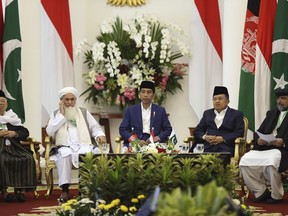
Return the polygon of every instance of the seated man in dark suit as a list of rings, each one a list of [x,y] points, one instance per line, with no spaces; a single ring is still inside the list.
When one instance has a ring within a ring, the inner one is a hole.
[[[120,134],[124,140],[125,147],[129,145],[129,138],[133,140],[133,134],[136,134],[140,141],[141,145],[146,145],[150,143],[150,133],[154,132],[154,142],[165,142],[171,133],[172,129],[168,117],[164,108],[152,103],[153,98],[155,93],[155,87],[153,82],[147,81],[143,81],[140,86],[140,95],[141,103],[128,107],[127,106],[123,120],[120,125],[119,130]]]
[[[197,126],[194,131],[195,141],[192,148],[194,148],[197,143],[204,143],[204,152],[230,152],[233,157],[235,145],[234,142],[237,137],[243,136],[244,130],[243,113],[229,107],[229,94],[227,88],[222,86],[217,86],[214,88],[213,99],[213,104],[214,108],[205,111],[202,118]]]
[[[254,138],[255,142],[254,149],[244,154],[240,161],[239,166],[246,184],[249,190],[254,193],[255,198],[253,201],[257,203],[264,202],[271,204],[276,204],[282,202],[284,194],[283,184],[281,180],[281,173],[288,169],[288,114],[288,89],[284,88],[285,89],[278,89],[275,93],[277,100],[277,108],[268,111],[264,120],[257,131],[263,134],[274,134],[275,140],[267,141],[261,138],[256,133]],[[271,186],[271,190],[268,189],[267,184]]]

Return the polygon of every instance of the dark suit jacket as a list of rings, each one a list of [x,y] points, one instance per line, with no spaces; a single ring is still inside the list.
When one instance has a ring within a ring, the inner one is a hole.
[[[36,188],[36,171],[35,162],[31,151],[23,147],[20,143],[21,140],[25,140],[29,135],[29,130],[22,126],[14,126],[8,123],[7,124],[7,130],[15,131],[18,135],[18,137],[8,138],[0,137],[0,190],[2,190],[9,186],[22,188],[23,187],[32,188]],[[6,140],[10,140],[11,144],[8,148],[5,141]]]
[[[125,145],[128,145],[128,138],[131,136],[132,128],[134,128],[134,133],[136,133],[139,139],[146,139],[143,135],[143,128],[142,117],[141,104],[135,104],[137,105],[130,106],[126,109],[124,117],[121,123],[119,128],[119,132],[121,136],[124,140]],[[168,119],[168,117],[164,108],[154,104],[153,103],[151,109],[150,128],[150,132],[154,127],[154,135],[159,137],[162,140],[159,142],[165,142],[170,135],[172,130],[172,128]]]
[[[244,119],[243,113],[234,109],[228,107],[228,108],[224,117],[222,125],[218,129],[214,121],[215,117],[214,109],[210,109],[205,111],[202,118],[197,126],[194,131],[195,143],[193,147],[198,143],[204,143],[204,151],[209,152],[230,152],[234,156],[234,150],[235,146],[234,142],[237,137],[242,137],[244,134],[244,126],[243,117]],[[206,134],[211,135],[222,136],[226,142],[216,145],[211,145],[201,138]]]
[[[254,135],[254,139],[255,141],[254,150],[264,150],[273,149],[275,148],[280,150],[281,152],[281,159],[280,163],[279,172],[281,172],[285,171],[288,167],[288,159],[287,161],[288,155],[288,115],[286,115],[277,131],[277,138],[282,138],[285,144],[285,147],[277,148],[278,147],[272,145],[270,146],[260,146],[256,143],[259,137],[255,132]],[[264,134],[271,134],[275,128],[277,124],[278,118],[280,114],[280,112],[277,108],[272,110],[268,111],[264,120],[260,126],[258,130],[260,132]]]

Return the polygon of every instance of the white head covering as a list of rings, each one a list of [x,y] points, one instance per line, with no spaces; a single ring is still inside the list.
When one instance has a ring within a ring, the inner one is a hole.
[[[60,99],[65,95],[69,93],[72,93],[77,99],[78,92],[77,94],[77,90],[73,87],[65,87],[59,91],[59,99]]]

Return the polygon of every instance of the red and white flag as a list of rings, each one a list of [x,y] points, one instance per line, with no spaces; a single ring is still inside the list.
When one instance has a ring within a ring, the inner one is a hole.
[[[221,16],[223,5],[223,0],[194,0],[191,16],[192,18],[192,34],[191,47],[192,57],[189,66],[189,100],[191,105],[200,120],[204,110],[212,107],[212,96],[215,85],[222,85],[223,81],[222,47],[221,24]]]
[[[266,111],[270,109],[270,88],[271,72],[272,50],[273,35],[275,20],[277,4],[277,0],[261,1],[259,13],[259,16],[257,32],[256,57],[256,67],[254,85],[254,102],[255,124],[255,129],[259,128],[261,123],[264,119],[266,115]]]
[[[70,21],[69,0],[41,0],[41,87],[42,109],[42,121],[47,123],[48,115],[58,108],[58,93],[60,89],[66,86],[75,86],[74,79],[73,56],[71,26]]]

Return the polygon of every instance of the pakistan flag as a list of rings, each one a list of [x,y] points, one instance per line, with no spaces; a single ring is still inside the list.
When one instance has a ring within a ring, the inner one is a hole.
[[[272,63],[271,86],[271,95],[270,106],[275,109],[276,103],[275,91],[279,89],[288,88],[287,83],[288,85],[288,26],[288,0],[279,0],[277,8],[276,15],[274,30],[273,44],[272,49]]]
[[[19,21],[18,4],[18,0],[8,1],[5,10],[5,16],[3,38],[3,61],[4,77],[3,90],[7,96],[9,105],[7,109],[12,109],[19,117],[23,123],[25,120],[25,115],[23,99],[22,90],[21,64],[21,38]]]

